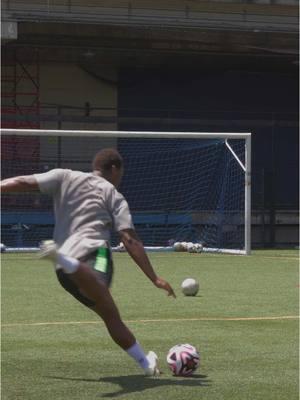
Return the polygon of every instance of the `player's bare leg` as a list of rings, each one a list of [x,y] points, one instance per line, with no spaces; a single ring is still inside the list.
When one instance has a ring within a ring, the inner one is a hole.
[[[144,369],[146,375],[150,376],[159,375],[157,364],[158,359],[154,352],[149,352],[146,356],[133,334],[124,323],[121,318],[118,310],[108,288],[89,267],[83,263],[80,263],[78,270],[72,274],[72,278],[78,286],[83,294],[94,301],[95,305],[92,309],[101,317],[105,324],[112,339],[133,358],[137,361],[140,366]]]
[[[101,281],[93,270],[85,264],[81,262],[76,272],[72,273],[70,277],[76,284],[82,293],[84,295],[95,303],[95,306],[91,307],[104,321],[111,336],[116,343],[126,351],[130,347],[137,341],[131,332],[126,326],[121,319],[119,312],[110,292],[105,283]]]
[[[157,355],[153,352],[149,352],[146,356],[132,333],[124,323],[121,318],[116,305],[106,284],[100,280],[94,271],[86,264],[78,260],[64,255],[58,252],[54,243],[50,242],[41,245],[41,257],[47,258],[62,265],[63,269],[70,277],[77,286],[83,295],[92,300],[95,304],[92,308],[103,320],[113,340],[132,357],[136,360],[139,365],[144,369],[146,375],[150,376],[159,375],[159,371],[157,365]]]

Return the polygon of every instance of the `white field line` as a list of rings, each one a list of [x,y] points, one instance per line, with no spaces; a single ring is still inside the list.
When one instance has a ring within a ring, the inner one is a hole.
[[[205,253],[195,254],[197,253],[179,252],[150,252],[151,257],[153,254],[157,258],[165,258],[172,254],[177,256],[175,257],[183,257],[188,255],[190,256],[202,258],[208,258],[217,257],[219,258],[225,255],[228,256],[234,255],[235,256],[241,256],[238,254],[223,254]],[[289,260],[300,260],[300,252],[299,256],[295,255],[283,255],[273,256],[254,254],[249,257],[254,257],[260,259],[264,259],[264,258],[268,259]],[[23,258],[40,261],[36,253],[10,253],[9,255],[18,257],[21,254]],[[118,252],[113,254],[114,256],[119,255],[129,255],[125,252]]]
[[[277,320],[296,320],[300,318],[300,316],[267,316],[265,317],[205,317],[193,318],[155,319],[126,320],[125,323],[151,323],[174,322],[211,321],[258,321],[262,320],[266,321]],[[39,326],[64,325],[98,324],[103,321],[55,321],[53,322],[21,323],[14,323],[4,324],[0,325],[4,328],[6,327]]]
[[[199,256],[199,259],[204,258],[217,258],[234,256],[235,257],[244,257],[243,255],[235,254],[212,254],[205,253],[207,254],[189,253],[185,252],[181,253],[156,253],[152,252],[147,254],[151,256],[153,255],[156,258],[165,258],[169,256],[171,254],[176,254],[176,258],[179,257],[186,257],[186,256],[198,258]],[[256,260],[265,259],[290,260],[299,260],[300,258],[300,257],[294,256],[259,256],[253,255],[254,256],[249,255],[251,256],[247,256],[248,259],[256,257]]]
[[[281,260],[298,260],[299,262],[299,257],[285,256],[257,256],[260,258],[274,259]]]

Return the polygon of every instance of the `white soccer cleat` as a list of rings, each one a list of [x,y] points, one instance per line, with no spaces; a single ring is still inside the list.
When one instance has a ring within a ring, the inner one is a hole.
[[[146,357],[149,363],[149,365],[146,369],[145,367],[145,375],[148,376],[158,376],[160,375],[160,371],[158,367],[158,358],[155,352],[151,351],[147,354],[147,356]]]
[[[56,262],[57,258],[57,247],[56,243],[52,240],[48,240],[41,242],[40,247],[39,258],[43,258]]]

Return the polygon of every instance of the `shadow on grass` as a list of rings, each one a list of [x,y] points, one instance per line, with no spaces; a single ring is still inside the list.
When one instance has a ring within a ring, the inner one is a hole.
[[[182,386],[193,387],[210,386],[210,380],[208,380],[206,375],[195,374],[190,377],[183,377],[163,378],[163,376],[156,378],[150,378],[140,375],[113,376],[96,379],[82,378],[77,378],[58,376],[48,376],[47,378],[53,379],[74,381],[91,382],[108,383],[118,385],[119,389],[113,392],[101,394],[101,397],[107,398],[111,398],[137,392],[141,392],[148,389],[159,387],[172,385],[173,386]]]

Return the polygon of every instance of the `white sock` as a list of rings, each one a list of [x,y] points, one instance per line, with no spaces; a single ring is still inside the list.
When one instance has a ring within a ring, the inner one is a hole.
[[[143,369],[147,368],[149,365],[148,358],[147,360],[145,353],[137,341],[135,344],[128,349],[126,351]]]
[[[76,272],[79,267],[80,263],[81,262],[72,257],[67,256],[59,252],[57,254],[57,263],[62,266],[63,271],[66,273],[70,274]]]

